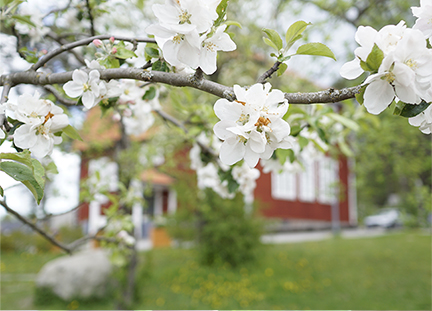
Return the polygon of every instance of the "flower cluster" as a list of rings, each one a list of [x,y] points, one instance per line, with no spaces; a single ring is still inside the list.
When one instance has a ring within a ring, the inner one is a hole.
[[[215,103],[214,108],[217,117],[221,120],[214,127],[214,132],[218,138],[224,141],[220,149],[220,159],[224,164],[231,165],[243,159],[251,167],[255,167],[260,158],[265,159],[269,159],[276,148],[288,149],[293,147],[289,137],[290,131],[290,127],[288,123],[282,119],[288,108],[288,103],[283,94],[280,90],[274,90],[270,91],[271,85],[267,82],[265,85],[259,84],[252,85],[248,90],[234,84],[234,90],[237,100],[232,102],[225,99],[220,99]]]
[[[432,2],[429,0],[420,0],[420,7],[411,7],[413,15],[418,18],[415,23],[413,27],[414,29],[418,29],[423,32],[423,33],[427,39],[428,38],[431,43],[432,33]]]
[[[139,135],[145,132],[153,125],[155,120],[152,111],[161,108],[158,100],[159,96],[158,91],[155,87],[142,87],[137,81],[131,80],[122,80],[119,86],[122,92],[119,98],[119,105],[126,105],[127,108],[123,110],[122,115],[127,135]],[[145,95],[150,94],[152,95]]]
[[[229,171],[229,167],[219,162],[217,164],[210,162],[205,165],[201,159],[201,149],[198,144],[194,144],[193,148],[190,151],[191,168],[197,171],[197,180],[198,188],[201,189],[210,188],[217,193],[221,197],[231,199],[235,196],[235,191],[229,192],[229,183],[227,179],[221,181],[221,174],[224,175]],[[259,169],[251,168],[246,164],[244,163],[241,165],[234,166],[231,173],[234,182],[238,184],[237,190],[243,194],[245,203],[252,203],[254,199],[253,193],[256,186],[256,180],[260,175]],[[204,145],[209,146],[209,139],[202,133],[197,139]],[[220,141],[215,136],[212,145],[212,149],[219,149],[220,145]]]
[[[345,64],[341,69],[341,75],[348,79],[353,79],[362,74],[365,67],[370,66],[371,58],[382,59],[377,71],[372,73],[364,82],[367,86],[364,95],[364,104],[369,113],[379,114],[390,105],[396,96],[403,102],[413,104],[420,104],[423,99],[428,102],[432,101],[432,92],[431,88],[432,74],[430,67],[432,60],[432,51],[428,49],[424,35],[420,30],[407,28],[402,20],[398,25],[387,25],[377,32],[374,28],[360,26],[356,33],[356,41],[362,46],[355,50],[356,59]]]
[[[45,99],[40,99],[40,94],[36,91],[34,95],[24,94],[18,97],[17,104],[10,101],[6,102],[6,109],[11,110],[14,114],[14,118],[23,124],[14,131],[13,139],[16,146],[23,149],[29,149],[35,157],[41,158],[51,153],[55,144],[61,143],[62,137],[53,135],[69,125],[69,121],[67,115],[63,113],[63,109],[57,106],[50,101]]]
[[[154,4],[152,7],[153,11],[159,22],[158,24],[153,24],[146,28],[147,33],[155,36],[156,41],[163,52],[165,60],[172,65],[181,67],[188,66],[194,69],[200,68],[207,74],[213,74],[216,70],[216,64],[217,50],[230,51],[235,50],[236,46],[227,33],[225,33],[226,26],[213,27],[214,22],[218,17],[216,10],[220,0],[166,0],[165,5]]]
[[[16,30],[21,34],[28,35],[30,38],[30,45],[33,46],[43,38],[47,34],[50,32],[50,28],[44,26],[43,22],[44,14],[36,7],[31,7],[29,3],[24,2],[20,6],[19,12],[21,15],[28,16],[33,26],[28,23],[23,23],[19,22],[15,24]]]

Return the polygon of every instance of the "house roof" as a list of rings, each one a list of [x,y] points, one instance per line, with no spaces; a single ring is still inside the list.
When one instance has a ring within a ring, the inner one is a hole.
[[[168,186],[174,183],[175,179],[172,177],[160,172],[155,169],[148,169],[150,170],[146,170],[141,173],[140,178],[142,181],[152,183],[152,184]]]
[[[94,149],[101,151],[114,147],[115,143],[121,139],[121,131],[119,123],[113,119],[113,113],[109,113],[103,114],[102,110],[97,106],[88,111],[86,115],[86,120],[84,121],[82,129],[79,131],[82,141],[75,140],[73,144],[74,149],[81,151],[86,151]],[[130,135],[131,139],[137,141],[144,141],[150,137],[149,131],[147,131],[138,136]]]

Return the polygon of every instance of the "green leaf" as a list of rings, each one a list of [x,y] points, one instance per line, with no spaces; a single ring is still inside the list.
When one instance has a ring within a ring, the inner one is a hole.
[[[222,24],[226,15],[226,10],[228,3],[229,0],[222,0],[217,7],[216,10],[218,17],[214,23],[214,26],[217,27]]]
[[[363,105],[364,101],[364,95],[366,88],[366,86],[362,86],[359,92],[360,93],[355,94],[355,97],[357,101],[360,105]]]
[[[348,157],[353,157],[354,155],[354,154],[351,149],[346,143],[343,139],[340,139],[338,145],[340,148],[343,154],[347,156]]]
[[[31,26],[35,28],[37,26],[30,20],[31,16],[29,15],[12,15],[11,18],[12,18],[19,22],[23,24],[26,24]]]
[[[235,26],[240,28],[241,30],[242,28],[242,27],[240,23],[236,21],[226,21],[222,24],[225,25],[227,25],[227,28],[231,26]]]
[[[279,66],[279,67],[277,71],[277,76],[280,76],[287,70],[288,66],[287,64],[283,63]]]
[[[147,47],[146,45],[145,50],[146,55],[147,55],[151,58],[159,58],[159,50],[155,48],[148,46]]]
[[[33,167],[30,151],[26,150],[25,151],[17,153],[0,153],[0,159],[4,159],[13,160],[21,163],[31,168]]]
[[[33,175],[36,181],[40,186],[43,189],[45,185],[45,181],[43,177],[45,176],[45,170],[41,163],[37,160],[33,158],[32,159],[33,171]]]
[[[166,62],[164,61],[159,60],[152,64],[152,70],[157,71],[169,72],[169,68]]]
[[[281,165],[283,165],[286,161],[289,158],[291,163],[291,159],[294,155],[293,151],[290,149],[276,149],[275,152],[276,157]]]
[[[298,135],[301,131],[302,127],[301,129],[301,126],[297,125],[295,125],[291,127],[290,135],[294,136],[294,137]]]
[[[154,87],[150,87],[145,93],[142,98],[144,100],[151,100],[155,98],[156,94],[156,88]]]
[[[321,43],[306,43],[308,44],[301,45],[297,50],[296,54],[299,55],[312,55],[328,57],[333,59],[336,60],[336,59],[332,51],[325,45]]]
[[[309,141],[308,139],[302,136],[298,136],[300,148],[302,149],[306,146],[308,145]]]
[[[339,123],[340,123],[346,127],[351,129],[354,131],[358,131],[360,128],[358,124],[354,121],[341,115],[334,113],[329,113],[325,115]]]
[[[320,139],[327,144],[329,144],[329,142],[325,133],[323,129],[319,127],[317,127],[317,132]]]
[[[276,47],[276,48],[278,51],[283,48],[283,43],[281,38],[280,36],[275,30],[271,29],[264,28],[263,31],[264,32],[268,35],[269,39],[273,42]]]
[[[400,116],[408,118],[416,116],[428,108],[431,103],[427,103],[427,102],[423,100],[420,104],[416,105],[410,104],[406,104],[402,110],[400,114]]]
[[[3,198],[4,196],[4,191],[2,187],[0,185],[0,194]]]
[[[369,71],[374,73],[377,72],[381,64],[384,57],[384,54],[375,43],[365,62],[362,60],[360,60],[360,64],[362,69],[366,71]]]
[[[264,37],[263,38],[264,43],[268,45],[278,51],[280,51],[276,48],[278,47],[268,38]]]
[[[396,102],[395,107],[393,113],[393,115],[399,116],[401,113],[403,109],[406,105],[407,104],[401,101],[397,101],[399,102]]]
[[[81,137],[76,129],[70,125],[69,125],[62,129],[62,132],[68,136],[73,139],[77,139],[78,140],[83,141]]]
[[[308,25],[311,25],[311,23],[307,23],[303,21],[297,21],[289,27],[287,31],[285,36],[288,49],[298,40],[301,38],[301,35]]]
[[[39,204],[44,194],[43,188],[36,179],[31,168],[22,164],[15,162],[9,161],[5,161],[0,163],[0,170],[1,170],[10,176],[14,179],[21,182],[31,191],[37,202]]]
[[[117,52],[114,54],[113,54],[116,58],[121,59],[126,59],[134,57],[137,57],[137,55],[132,51],[124,47],[117,46]]]

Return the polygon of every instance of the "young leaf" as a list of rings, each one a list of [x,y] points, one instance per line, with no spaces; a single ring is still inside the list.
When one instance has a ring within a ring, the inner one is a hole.
[[[298,55],[310,55],[323,56],[331,58],[335,60],[337,60],[336,59],[332,51],[325,45],[321,43],[306,43],[308,44],[301,45],[298,49],[296,53]]]
[[[265,37],[263,37],[263,39],[264,43],[265,43],[276,50],[279,51],[277,48],[277,46],[269,39]]]
[[[26,150],[25,151],[17,153],[0,153],[0,159],[7,159],[19,162],[29,167],[30,168],[32,168],[33,164],[32,164],[30,151]]]
[[[66,126],[68,127],[63,128],[62,132],[68,136],[73,139],[76,139],[82,141],[82,139],[76,129],[70,125]]]
[[[35,28],[36,26],[32,21],[31,23],[30,16],[28,15],[12,15],[11,18],[12,18],[19,22],[23,24],[26,24],[31,26]]]
[[[309,141],[308,139],[302,136],[298,136],[300,148],[302,149],[306,146],[308,145]]]
[[[340,123],[346,127],[352,129],[353,131],[357,131],[360,129],[358,124],[354,121],[343,116],[335,113],[329,113],[325,115]]]
[[[367,86],[362,86],[359,92],[360,93],[355,94],[355,97],[357,101],[360,105],[363,105],[364,101],[364,95],[366,87]]]
[[[154,87],[150,87],[145,93],[142,97],[143,100],[151,100],[155,98],[156,94],[156,88]]]
[[[16,180],[21,182],[31,191],[37,202],[39,204],[42,198],[44,193],[43,189],[39,183],[34,177],[32,169],[27,166],[21,164],[16,162],[9,161],[5,161],[0,163],[0,170],[4,172],[11,177]]]
[[[277,71],[277,76],[281,76],[287,69],[288,68],[287,64],[284,63],[280,64],[280,65]]]
[[[132,51],[126,48],[122,47],[117,47],[117,52],[113,55],[117,58],[122,59],[129,59],[127,58],[137,57],[137,55]]]
[[[240,23],[236,21],[226,21],[222,24],[227,25],[227,29],[230,26],[236,26],[240,28],[241,29],[242,27]]]
[[[360,63],[362,69],[366,71],[369,71],[374,73],[377,72],[381,64],[384,57],[384,53],[379,48],[375,43],[365,62],[361,60]]]
[[[159,51],[155,48],[148,46],[147,47],[146,45],[145,50],[146,55],[147,55],[151,58],[159,58]]]
[[[301,35],[308,25],[311,25],[311,23],[307,23],[303,21],[297,21],[289,27],[287,31],[285,36],[287,45],[288,48],[292,46],[297,40],[301,38]]]
[[[276,47],[276,48],[278,51],[283,48],[283,44],[282,40],[279,35],[275,30],[271,29],[264,28],[263,31],[264,32],[268,35],[269,39],[273,42]]]

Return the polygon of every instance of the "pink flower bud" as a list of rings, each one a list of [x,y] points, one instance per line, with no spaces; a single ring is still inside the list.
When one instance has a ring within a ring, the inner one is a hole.
[[[117,113],[113,115],[112,118],[113,121],[117,121],[117,122],[121,120],[121,115],[118,113]]]
[[[117,53],[117,48],[115,47],[113,47],[111,51],[112,55],[113,54]]]
[[[97,47],[99,48],[100,47],[103,45],[102,41],[99,39],[95,39],[94,41],[93,39],[93,44]]]
[[[44,56],[45,55],[49,52],[45,49],[42,49],[41,52]]]
[[[131,117],[132,115],[132,110],[128,108],[126,108],[123,112],[123,116],[126,117]]]
[[[109,41],[112,43],[114,43],[115,38],[113,37],[114,36],[110,37]]]

